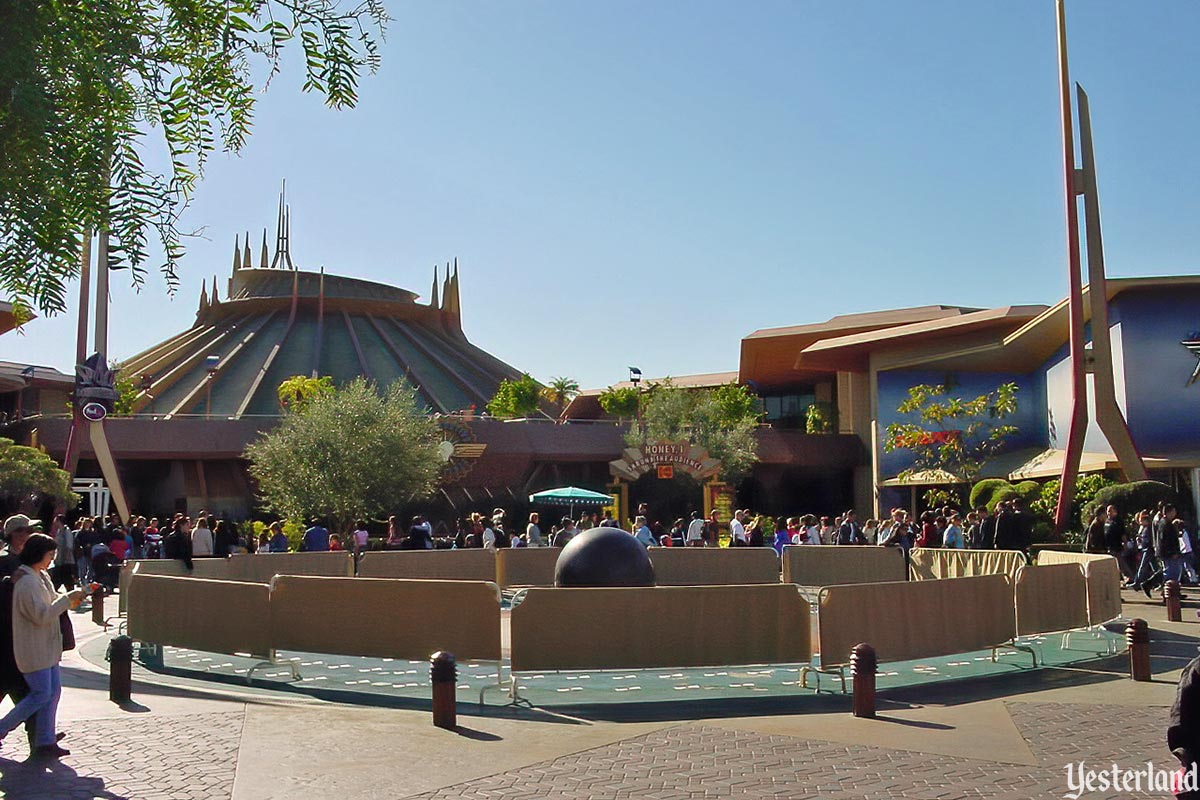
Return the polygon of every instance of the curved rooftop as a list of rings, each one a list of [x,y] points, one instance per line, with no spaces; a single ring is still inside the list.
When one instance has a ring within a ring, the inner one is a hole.
[[[292,375],[331,376],[338,385],[363,375],[383,387],[399,379],[408,379],[430,410],[445,413],[483,407],[494,395],[501,380],[519,377],[520,372],[469,342],[462,331],[457,263],[448,266],[440,284],[436,267],[430,301],[422,305],[412,291],[375,282],[296,269],[288,251],[287,220],[282,210],[275,257],[268,266],[265,231],[259,265],[252,265],[249,244],[236,244],[232,271],[222,292],[215,277],[203,287],[193,326],[123,362],[121,370],[139,384],[137,411],[174,415],[202,414],[230,418],[278,414],[277,386]]]

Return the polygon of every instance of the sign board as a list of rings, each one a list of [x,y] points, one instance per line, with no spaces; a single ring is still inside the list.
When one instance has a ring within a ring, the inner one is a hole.
[[[701,481],[713,477],[719,472],[721,465],[720,461],[710,458],[705,448],[696,447],[685,441],[651,443],[635,448],[626,448],[621,458],[610,462],[610,475],[620,479],[634,481],[649,472],[654,471],[663,477],[658,471],[662,467],[670,467],[672,478],[676,469]]]
[[[674,466],[669,464],[665,465],[661,464],[657,466],[657,478],[661,480],[669,480],[674,478]]]
[[[723,525],[727,525],[733,516],[735,493],[734,488],[728,484],[717,482],[712,482],[704,484],[704,505],[706,518],[712,515],[713,510],[717,512],[719,522]]]

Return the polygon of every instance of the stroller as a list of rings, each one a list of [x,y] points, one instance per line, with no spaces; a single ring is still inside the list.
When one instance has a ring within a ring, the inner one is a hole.
[[[93,580],[105,588],[108,593],[116,592],[119,581],[119,574],[124,562],[115,555],[106,544],[98,544],[93,547],[91,556],[92,562]]]

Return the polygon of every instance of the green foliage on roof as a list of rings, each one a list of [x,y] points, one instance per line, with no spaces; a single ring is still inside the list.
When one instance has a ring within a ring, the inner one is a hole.
[[[277,391],[280,406],[286,411],[298,413],[304,411],[315,398],[333,391],[335,387],[331,376],[310,377],[301,375],[294,375],[279,384]]]
[[[506,379],[502,380],[494,396],[487,404],[488,413],[499,418],[526,418],[537,412],[539,401],[542,395],[543,387],[526,372],[519,379],[513,380]]]

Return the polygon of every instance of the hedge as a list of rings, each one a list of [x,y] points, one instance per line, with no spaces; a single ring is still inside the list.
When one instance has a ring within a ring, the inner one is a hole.
[[[1160,482],[1147,480],[1129,483],[1117,484],[1100,489],[1082,511],[1082,519],[1091,519],[1097,509],[1111,504],[1115,506],[1122,515],[1136,514],[1142,510],[1154,510],[1160,502],[1167,502],[1177,505],[1181,502],[1179,495],[1172,487]]]
[[[985,505],[991,510],[994,506],[995,495],[1002,490],[1013,490],[1014,488],[1007,480],[996,478],[982,480],[975,484],[970,493],[969,502],[972,509],[976,508],[981,505]]]

